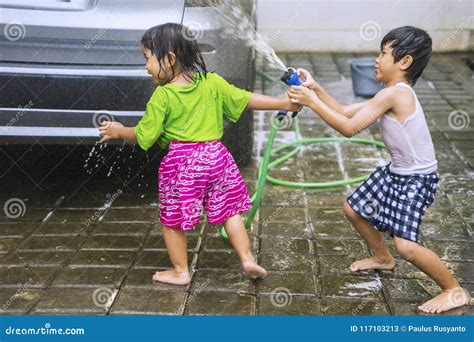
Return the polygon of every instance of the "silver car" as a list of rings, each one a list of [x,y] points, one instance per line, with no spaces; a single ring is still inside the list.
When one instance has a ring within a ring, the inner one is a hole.
[[[0,144],[54,144],[59,145],[94,144],[98,139],[98,124],[103,119],[119,120],[126,125],[135,125],[143,114],[144,108],[155,86],[144,68],[144,61],[139,48],[139,41],[144,31],[150,27],[167,22],[176,22],[186,24],[195,34],[209,70],[218,72],[230,82],[241,88],[252,89],[254,70],[254,50],[239,40],[220,35],[223,24],[218,19],[222,1],[192,0],[0,0]],[[241,165],[249,162],[252,149],[253,127],[252,115],[243,115],[240,121],[233,125],[227,123],[224,141]],[[232,1],[241,6],[254,23],[255,9],[253,1]]]

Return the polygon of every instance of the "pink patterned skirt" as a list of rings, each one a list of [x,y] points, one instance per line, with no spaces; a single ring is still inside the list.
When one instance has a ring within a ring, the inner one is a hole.
[[[199,223],[202,210],[205,209],[209,224],[219,224],[238,213],[246,211],[252,207],[251,201],[243,179],[232,156],[226,147],[219,140],[202,142],[185,142],[171,141],[169,145],[169,151],[160,164],[158,175],[160,219],[161,223],[167,227],[188,230],[192,229]]]

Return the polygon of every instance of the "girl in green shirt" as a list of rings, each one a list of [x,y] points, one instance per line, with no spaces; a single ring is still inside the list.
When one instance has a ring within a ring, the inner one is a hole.
[[[168,153],[162,161],[158,172],[160,220],[163,225],[163,234],[173,269],[153,274],[154,281],[179,285],[188,285],[192,279],[188,269],[187,250],[185,231],[192,229],[198,224],[201,213],[204,208],[210,224],[223,224],[231,242],[239,257],[244,272],[253,278],[267,276],[267,271],[256,263],[250,249],[250,242],[240,213],[251,208],[250,197],[234,160],[228,150],[220,141],[223,134],[223,116],[235,123],[246,109],[299,111],[302,107],[291,103],[287,95],[277,98],[249,92],[233,86],[216,73],[208,72],[195,40],[190,38],[189,29],[181,24],[169,23],[149,28],[141,40],[141,49],[146,61],[145,67],[157,86],[148,104],[144,115],[135,127],[125,127],[117,122],[103,122],[100,128],[101,142],[113,139],[122,139],[132,143],[138,143],[142,149],[147,150],[156,142],[163,148],[168,148]]]

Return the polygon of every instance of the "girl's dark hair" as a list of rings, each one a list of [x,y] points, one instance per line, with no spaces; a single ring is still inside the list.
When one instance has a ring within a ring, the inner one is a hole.
[[[392,54],[395,63],[402,59],[404,56],[408,55],[412,56],[413,60],[412,64],[406,71],[406,75],[410,84],[414,86],[417,80],[421,75],[424,69],[427,65],[432,55],[432,39],[426,31],[412,26],[403,26],[392,30],[383,37],[380,47],[381,49],[388,44],[393,49]]]
[[[194,73],[198,71],[198,77],[201,78],[201,72],[205,77],[207,73],[206,65],[203,58],[199,50],[196,40],[196,34],[192,32],[189,28],[181,24],[173,23],[164,24],[152,27],[145,32],[141,40],[141,45],[152,52],[158,60],[160,65],[160,70],[164,69],[166,77],[165,82],[169,83],[176,75],[175,67],[176,65],[183,74],[190,82],[193,80]],[[176,63],[169,71],[161,62],[170,52],[174,53],[176,57]]]

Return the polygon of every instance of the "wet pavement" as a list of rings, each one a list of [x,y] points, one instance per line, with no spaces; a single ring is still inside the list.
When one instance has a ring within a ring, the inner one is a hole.
[[[156,201],[156,175],[152,172],[140,172],[146,160],[145,154],[128,146],[104,151],[106,168],[95,154],[84,169],[90,149],[80,146],[63,149],[39,144],[30,149],[2,148],[1,182],[4,211],[0,224],[0,313],[5,314],[65,314],[242,315],[394,315],[417,314],[416,306],[438,292],[438,286],[413,266],[398,257],[395,271],[349,273],[348,268],[352,260],[369,256],[369,249],[342,215],[342,203],[357,185],[331,190],[294,189],[268,184],[261,207],[250,230],[253,250],[259,261],[270,273],[265,280],[253,281],[241,273],[236,253],[219,235],[220,227],[203,222],[188,234],[189,259],[193,275],[191,285],[184,287],[156,284],[151,279],[153,273],[170,267],[159,222]],[[415,88],[426,113],[437,154],[441,183],[435,202],[428,211],[421,229],[422,244],[437,252],[469,292],[474,294],[474,226],[472,200],[474,188],[474,125],[468,121],[473,111],[474,81],[472,71],[466,64],[467,54],[436,54]],[[287,180],[312,182],[337,180],[367,174],[387,159],[387,152],[372,146],[340,143],[306,145],[301,152],[271,172],[272,176]],[[281,55],[286,64],[313,70],[319,82],[344,103],[354,101],[347,60],[355,56],[346,54],[317,54],[296,53]],[[254,157],[251,164],[241,168],[250,192],[254,191],[258,162],[261,158],[271,126],[271,112],[254,112],[255,136]],[[327,127],[313,114],[305,110],[298,117],[302,137],[337,136],[335,132]],[[261,78],[257,78],[255,91],[278,95],[282,89]],[[277,133],[276,145],[294,140],[293,121]],[[357,137],[380,139],[377,127],[372,127]],[[446,314],[473,314],[470,306]],[[269,71],[276,79],[281,72]]]

